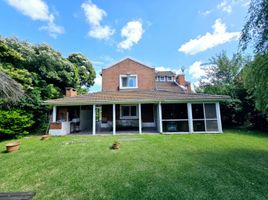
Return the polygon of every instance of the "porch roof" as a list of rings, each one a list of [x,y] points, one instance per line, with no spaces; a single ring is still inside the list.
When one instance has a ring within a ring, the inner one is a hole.
[[[230,96],[220,95],[213,95],[194,93],[183,93],[167,91],[159,91],[155,90],[151,91],[144,91],[138,90],[136,91],[111,91],[91,93],[84,95],[80,95],[72,97],[67,97],[55,99],[44,101],[44,105],[89,105],[96,104],[131,103],[148,103],[169,102],[214,102],[227,100]]]

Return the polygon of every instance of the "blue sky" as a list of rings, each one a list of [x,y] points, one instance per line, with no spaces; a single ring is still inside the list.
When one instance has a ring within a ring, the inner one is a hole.
[[[115,0],[111,1],[103,0],[78,0],[74,1],[58,0],[0,0],[0,34],[4,36],[16,36],[21,39],[34,43],[47,43],[62,53],[65,57],[74,52],[82,52],[93,64],[98,73],[105,67],[126,57],[131,57],[160,70],[169,69],[177,72],[181,67],[185,68],[186,78],[194,84],[204,72],[199,65],[207,62],[211,57],[225,49],[230,56],[238,50],[238,39],[245,20],[250,0],[171,0],[167,1],[159,0]],[[100,90],[101,77],[97,77],[96,84],[92,87],[92,91]]]

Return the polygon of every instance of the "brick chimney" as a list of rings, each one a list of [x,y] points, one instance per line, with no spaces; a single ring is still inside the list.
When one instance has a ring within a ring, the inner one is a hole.
[[[185,75],[183,74],[178,74],[176,78],[176,82],[180,85],[185,86],[186,81],[185,80]]]
[[[185,87],[185,89],[187,93],[191,93],[192,92],[191,87],[191,86],[190,82],[186,81],[185,78],[184,69],[182,68],[179,72],[179,73],[176,77],[176,82],[181,86]]]
[[[68,97],[72,97],[77,96],[77,92],[76,89],[75,89],[71,87],[66,87],[66,92],[65,96]]]

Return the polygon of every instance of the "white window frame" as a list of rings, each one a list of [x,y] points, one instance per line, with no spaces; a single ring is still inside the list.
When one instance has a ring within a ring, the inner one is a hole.
[[[138,105],[134,105],[136,104],[133,105],[120,105],[120,119],[138,119]],[[133,106],[131,107],[135,106],[136,108],[136,116],[123,116],[122,107],[129,107],[130,110],[130,106]]]
[[[173,80],[172,76],[168,76],[166,77],[168,82],[172,82]]]
[[[165,76],[159,76],[159,81],[164,82],[165,82]]]
[[[130,74],[128,75],[120,75],[119,79],[121,80],[119,80],[120,84],[120,89],[137,89],[138,87],[138,76],[134,74]],[[122,82],[122,78],[124,77],[135,77],[136,79],[136,86],[132,87],[123,87]]]
[[[204,121],[205,130],[203,131],[194,131],[194,126],[193,128],[193,132],[196,133],[208,133],[212,132],[212,133],[216,132],[220,132],[220,129],[218,121],[216,103],[212,102],[212,103],[207,102],[209,103],[192,103],[192,105],[197,104],[198,104],[202,105],[203,109],[204,116],[202,117],[204,118],[200,118],[196,119],[192,118],[192,120],[193,122],[198,121]],[[206,116],[206,112],[205,105],[207,104],[214,104],[215,106],[216,113],[216,117],[214,118],[207,118]],[[215,121],[217,122],[217,126],[218,130],[216,131],[208,131],[207,128],[207,124],[206,122],[208,121]]]

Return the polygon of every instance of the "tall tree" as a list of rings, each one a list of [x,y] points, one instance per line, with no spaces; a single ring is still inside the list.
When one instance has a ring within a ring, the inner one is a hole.
[[[94,84],[94,80],[96,76],[95,70],[94,69],[91,63],[83,54],[79,53],[74,53],[70,55],[69,54],[68,59],[69,61],[74,64],[78,67],[79,79],[81,87],[82,86],[89,87]]]
[[[227,126],[242,125],[243,121],[245,121],[245,114],[243,111],[243,103],[242,101],[245,97],[246,92],[243,86],[240,74],[240,72],[244,65],[248,62],[249,58],[245,58],[240,54],[234,54],[230,59],[224,51],[219,54],[211,58],[208,63],[204,67],[205,75],[200,81],[199,88],[197,88],[197,92],[198,91],[210,94],[227,95],[231,97],[228,101],[222,104],[223,121],[223,125],[226,127]]]
[[[268,0],[251,0],[250,6],[248,12],[248,18],[243,28],[241,37],[240,41],[242,48],[242,49],[246,49],[248,47],[249,43],[252,43],[255,51],[257,53],[263,53],[263,52],[267,53],[268,49]]]
[[[245,86],[251,94],[255,97],[256,107],[259,110],[268,112],[268,77],[267,79],[268,73],[268,54],[260,54],[255,57],[254,61],[251,62],[244,68],[243,73],[245,82]]]

